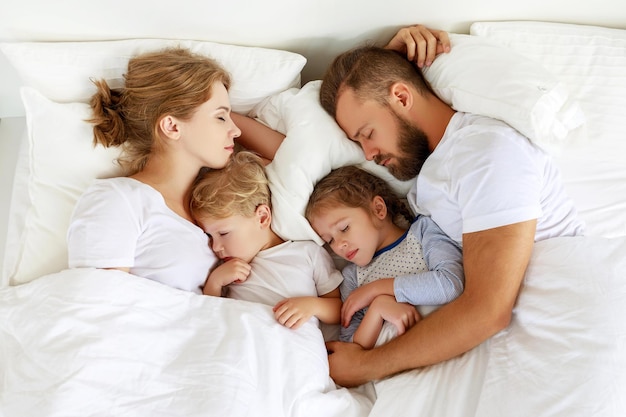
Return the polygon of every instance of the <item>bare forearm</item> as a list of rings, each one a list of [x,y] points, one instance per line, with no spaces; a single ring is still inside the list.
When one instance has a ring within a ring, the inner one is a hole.
[[[276,152],[283,140],[285,136],[282,134],[249,117],[232,113],[233,122],[241,129],[241,136],[237,138],[237,142],[247,149],[255,152],[264,158],[269,161],[273,160]]]
[[[319,297],[318,300],[317,310],[315,316],[321,321],[328,324],[338,324],[340,321],[340,312],[342,303],[340,298],[334,297]]]
[[[535,220],[485,231],[464,235],[464,258],[466,281],[465,292],[455,300],[437,310],[413,327],[407,333],[380,347],[364,353],[359,362],[364,365],[368,380],[376,379],[405,370],[433,364],[455,357],[471,349],[508,325],[516,298],[532,252],[536,222]]]
[[[353,336],[353,342],[358,344],[365,349],[370,349],[374,347],[378,338],[384,322],[382,316],[378,314],[370,309],[365,315]]]
[[[365,353],[361,360],[367,364],[367,380],[379,379],[405,370],[417,368],[441,362],[457,356],[475,347],[499,330],[499,326],[494,326],[489,318],[485,317],[481,319],[479,314],[471,314],[470,309],[475,303],[461,296],[453,302],[444,306],[423,319],[405,333],[386,344]]]

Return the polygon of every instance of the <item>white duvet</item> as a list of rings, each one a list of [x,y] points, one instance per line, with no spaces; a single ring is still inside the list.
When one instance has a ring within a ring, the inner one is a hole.
[[[363,390],[336,389],[328,375],[328,365],[321,332],[310,324],[294,332],[276,324],[269,307],[245,302],[201,296],[180,291],[117,271],[68,270],[0,291],[0,417],[61,416],[376,416],[608,416],[626,416],[626,238],[560,238],[537,243],[510,326],[482,345],[453,360],[427,368],[407,372],[375,383],[377,398],[373,406]]]

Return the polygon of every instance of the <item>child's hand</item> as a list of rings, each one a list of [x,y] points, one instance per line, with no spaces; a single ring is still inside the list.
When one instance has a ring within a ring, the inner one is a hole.
[[[203,292],[206,295],[220,296],[221,294],[222,288],[233,283],[238,283],[246,281],[251,271],[251,266],[247,263],[237,258],[231,258],[214,269],[209,275],[204,287]]]
[[[219,270],[219,274],[224,287],[225,286],[234,283],[240,283],[246,281],[251,271],[251,266],[246,262],[238,258],[231,258],[226,261],[217,268],[211,275]]]
[[[385,278],[360,286],[350,293],[343,303],[341,310],[341,322],[344,327],[348,327],[353,315],[360,310],[371,305],[375,298],[381,295],[389,295],[393,296],[393,278]]]
[[[294,298],[287,298],[277,303],[273,308],[276,320],[284,326],[295,330],[311,318],[314,314],[315,308],[318,298],[316,297],[298,297]]]
[[[373,310],[382,317],[382,319],[391,323],[396,327],[399,336],[402,334],[408,329],[417,323],[421,318],[417,310],[413,305],[406,303],[398,303],[393,296],[379,296],[374,300],[370,306],[370,310]]]

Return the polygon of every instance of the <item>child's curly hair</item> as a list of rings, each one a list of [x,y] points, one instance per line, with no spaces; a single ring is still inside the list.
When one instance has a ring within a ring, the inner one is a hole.
[[[268,181],[262,160],[258,155],[247,151],[240,151],[234,155],[223,169],[207,170],[200,173],[192,188],[190,202],[191,215],[196,219],[204,216],[217,219],[221,219],[236,215],[247,217],[253,216],[257,207],[261,204],[268,205],[271,209],[271,196]]]

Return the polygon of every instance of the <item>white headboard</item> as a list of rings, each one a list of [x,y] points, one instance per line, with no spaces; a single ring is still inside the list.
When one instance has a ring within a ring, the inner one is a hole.
[[[216,42],[277,48],[298,52],[309,59],[303,73],[303,81],[320,78],[329,62],[336,54],[365,40],[387,40],[399,27],[414,23],[419,23],[453,32],[466,33],[473,21],[537,20],[596,25],[626,29],[626,11],[623,0],[528,0],[524,2],[503,2],[495,0],[442,0],[437,2],[421,0],[238,0],[222,1],[198,0],[178,0],[170,2],[156,2],[148,0],[109,0],[105,2],[77,0],[50,1],[46,0],[22,0],[18,2],[5,2],[0,13],[0,41],[79,41],[136,38],[166,38],[207,40]],[[19,97],[20,80],[4,58],[0,55],[0,117],[21,116],[24,112]]]

